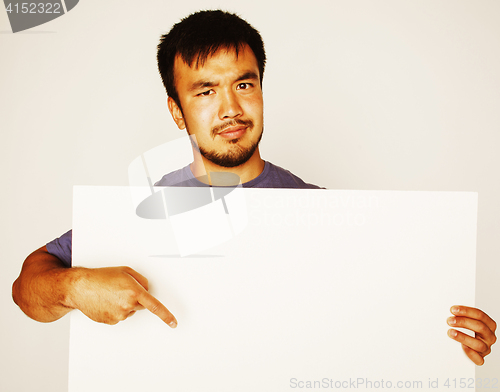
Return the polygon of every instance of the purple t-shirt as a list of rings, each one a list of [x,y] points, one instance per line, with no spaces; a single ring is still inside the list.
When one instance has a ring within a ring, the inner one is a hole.
[[[306,183],[301,179],[293,174],[289,171],[284,169],[269,162],[265,161],[265,165],[261,174],[252,180],[242,184],[243,188],[283,188],[306,189],[321,189],[318,186]],[[154,184],[156,186],[174,186],[197,187],[203,187],[210,186],[196,179],[188,164],[188,166],[163,176],[161,180]]]
[[[241,184],[245,188],[282,188],[305,189],[324,189],[315,185],[306,183],[301,179],[290,172],[278,166],[266,161],[264,169],[260,175],[251,181]],[[155,184],[155,186],[173,186],[196,187],[209,186],[195,178],[188,165],[183,168],[165,175],[162,179]],[[48,252],[61,260],[69,267],[71,267],[72,237],[72,230],[70,230],[60,237],[46,244]]]

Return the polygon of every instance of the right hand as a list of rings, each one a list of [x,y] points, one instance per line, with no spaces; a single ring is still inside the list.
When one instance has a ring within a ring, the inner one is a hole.
[[[177,325],[177,320],[162,303],[148,292],[148,282],[146,278],[129,267],[110,267],[106,268],[89,269],[81,268],[70,295],[70,303],[71,307],[78,309],[94,321],[113,325],[131,316],[138,310],[146,308],[174,329]]]

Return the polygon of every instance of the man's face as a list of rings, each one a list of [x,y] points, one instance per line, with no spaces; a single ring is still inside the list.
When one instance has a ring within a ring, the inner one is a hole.
[[[196,136],[196,140],[202,156],[219,166],[228,167],[236,167],[246,162],[256,152],[263,130],[263,99],[257,61],[251,49],[246,44],[239,52],[237,57],[234,50],[220,50],[206,60],[203,66],[197,68],[188,66],[181,58],[177,57],[174,66],[175,83],[182,111],[170,97],[169,108],[176,123],[180,129],[187,128],[188,134]]]

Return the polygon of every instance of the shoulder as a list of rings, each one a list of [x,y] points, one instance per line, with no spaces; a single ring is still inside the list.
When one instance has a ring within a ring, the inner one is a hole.
[[[306,189],[322,189],[319,186],[305,182],[300,178],[289,171],[271,163],[266,161],[263,172],[255,179],[242,185],[245,187],[266,188],[283,188]]]

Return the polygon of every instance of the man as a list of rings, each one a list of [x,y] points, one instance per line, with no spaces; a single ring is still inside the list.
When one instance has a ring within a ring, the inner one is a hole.
[[[174,26],[170,32],[163,36],[158,47],[158,67],[168,95],[168,108],[179,129],[186,129],[193,141],[194,162],[184,168],[163,177],[156,185],[217,186],[211,172],[225,172],[238,174],[244,187],[301,188],[319,188],[303,181],[291,173],[262,159],[259,152],[259,144],[263,131],[263,108],[262,81],[266,57],[260,34],[250,25],[235,15],[219,11],[202,11],[189,16]],[[13,296],[15,301],[27,315],[38,321],[48,322],[58,319],[73,309],[78,309],[95,321],[114,324],[145,308],[157,315],[173,328],[178,323],[168,309],[149,293],[147,279],[128,267],[101,268],[97,269],[71,268],[71,231],[32,253],[25,261],[20,276],[13,284]],[[496,322],[478,309],[455,305],[448,321],[450,325],[465,328],[475,332],[474,338],[453,329],[449,331],[449,336],[460,343],[470,359],[480,366],[491,351],[490,347],[495,341]]]

